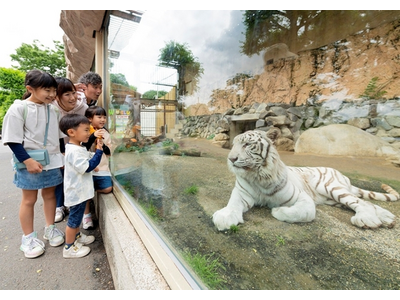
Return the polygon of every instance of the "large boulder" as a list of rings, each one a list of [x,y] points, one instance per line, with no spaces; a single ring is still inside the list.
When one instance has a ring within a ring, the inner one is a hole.
[[[382,139],[353,126],[344,124],[333,124],[327,126],[310,129],[301,134],[296,143],[294,149],[296,153],[306,153],[322,155],[343,156],[360,156],[373,157],[375,156],[393,159],[400,156],[399,150],[392,146],[387,142],[383,141]]]

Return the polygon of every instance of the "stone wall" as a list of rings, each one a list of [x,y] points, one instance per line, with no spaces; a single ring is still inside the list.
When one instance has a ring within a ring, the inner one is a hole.
[[[264,62],[264,71],[260,74],[234,82],[227,81],[227,87],[220,89],[214,90],[208,103],[209,110],[214,113],[224,113],[228,108],[259,103],[284,103],[297,106],[327,101],[333,98],[352,101],[359,100],[373,77],[378,78],[378,84],[385,92],[384,99],[394,99],[400,95],[400,49],[399,45],[400,27],[400,20],[387,23],[371,30],[365,30],[319,48],[296,53],[297,57],[274,59],[272,63]],[[197,112],[198,107],[192,111]]]
[[[266,131],[273,130],[278,131],[279,135],[276,145],[279,150],[293,151],[294,145],[301,133],[308,129],[334,124],[347,124],[357,127],[386,141],[400,149],[400,99],[382,101],[372,100],[349,102],[335,99],[327,101],[317,105],[292,106],[287,104],[269,103],[256,103],[235,110],[231,109],[222,114],[218,114],[198,116],[189,116],[184,121],[183,127],[179,135],[185,137],[196,137],[212,139],[214,143],[227,149],[231,146],[233,137],[247,130],[258,129]]]

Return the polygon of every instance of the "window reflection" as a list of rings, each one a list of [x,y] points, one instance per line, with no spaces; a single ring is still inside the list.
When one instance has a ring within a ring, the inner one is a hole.
[[[307,225],[297,227],[297,231],[289,231],[288,225],[274,220],[267,209],[256,209],[247,216],[252,221],[239,228],[239,232],[218,232],[210,219],[214,212],[226,205],[235,182],[235,177],[227,170],[226,161],[232,135],[232,120],[227,113],[230,109],[243,109],[249,120],[237,123],[236,134],[255,127],[255,120],[251,119],[260,103],[284,103],[287,107],[313,104],[331,99],[332,95],[348,100],[358,100],[373,77],[379,77],[385,85],[388,100],[398,97],[397,78],[393,75],[398,69],[399,54],[392,52],[394,45],[398,45],[398,25],[399,13],[395,11],[147,11],[138,13],[140,20],[123,22],[114,16],[110,22],[129,34],[123,39],[124,45],[116,47],[118,31],[109,32],[109,67],[111,86],[109,106],[110,128],[113,134],[114,153],[112,159],[112,171],[115,178],[125,189],[177,252],[187,259],[202,258],[216,266],[212,280],[204,279],[207,286],[213,289],[324,289],[365,288],[357,282],[347,286],[338,281],[326,283],[317,276],[317,271],[310,269],[312,251],[344,250],[338,245],[314,241],[318,230]],[[340,262],[326,253],[324,267],[328,270]],[[283,247],[285,239],[297,243],[303,243],[310,249]],[[191,130],[185,130],[190,122]]]

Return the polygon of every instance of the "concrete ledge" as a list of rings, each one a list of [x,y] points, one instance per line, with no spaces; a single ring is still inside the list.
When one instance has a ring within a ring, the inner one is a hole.
[[[130,222],[113,194],[102,194],[98,193],[97,197],[94,201],[96,209],[96,214],[99,220],[99,224],[112,274],[115,288],[117,290],[169,290],[170,288],[146,249],[136,231]]]

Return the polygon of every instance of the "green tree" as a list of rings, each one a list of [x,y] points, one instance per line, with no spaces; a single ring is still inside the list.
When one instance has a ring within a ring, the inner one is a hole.
[[[168,92],[161,90],[163,91],[150,90],[148,91],[146,91],[142,96],[142,98],[149,99],[158,99],[164,96]]]
[[[178,84],[179,96],[183,96],[189,94],[191,94],[198,89],[198,83],[204,71],[200,62],[199,62],[197,57],[195,57],[187,44],[181,44],[174,41],[169,41],[164,48],[160,49],[159,62],[161,66],[171,67],[177,69],[178,73]],[[190,90],[186,87],[190,83],[192,83],[192,87]]]
[[[129,87],[129,84],[127,80],[126,79],[125,75],[120,73],[110,73],[110,80],[113,84],[114,83],[122,85]]]
[[[12,66],[12,67],[22,71],[27,72],[33,69],[38,69],[49,73],[55,76],[66,76],[66,66],[64,50],[64,44],[59,41],[53,41],[56,50],[43,46],[45,45],[39,44],[39,40],[34,40],[32,45],[24,43],[23,42],[21,46],[15,50],[16,54],[10,54],[12,61],[17,62],[20,66]]]
[[[376,11],[361,11],[347,10],[341,11],[327,10],[248,10],[243,13],[243,22],[246,28],[245,35],[245,40],[241,46],[241,52],[246,55],[251,56],[254,54],[258,54],[266,48],[278,43],[285,43],[288,47],[290,51],[295,53],[302,50],[314,49],[345,38],[349,35],[361,30],[365,30],[374,23],[379,20],[388,19],[394,19],[389,13],[380,13]]]
[[[0,132],[1,130],[4,116],[11,105],[15,99],[21,99],[26,90],[24,85],[25,77],[25,72],[9,68],[0,68]]]

